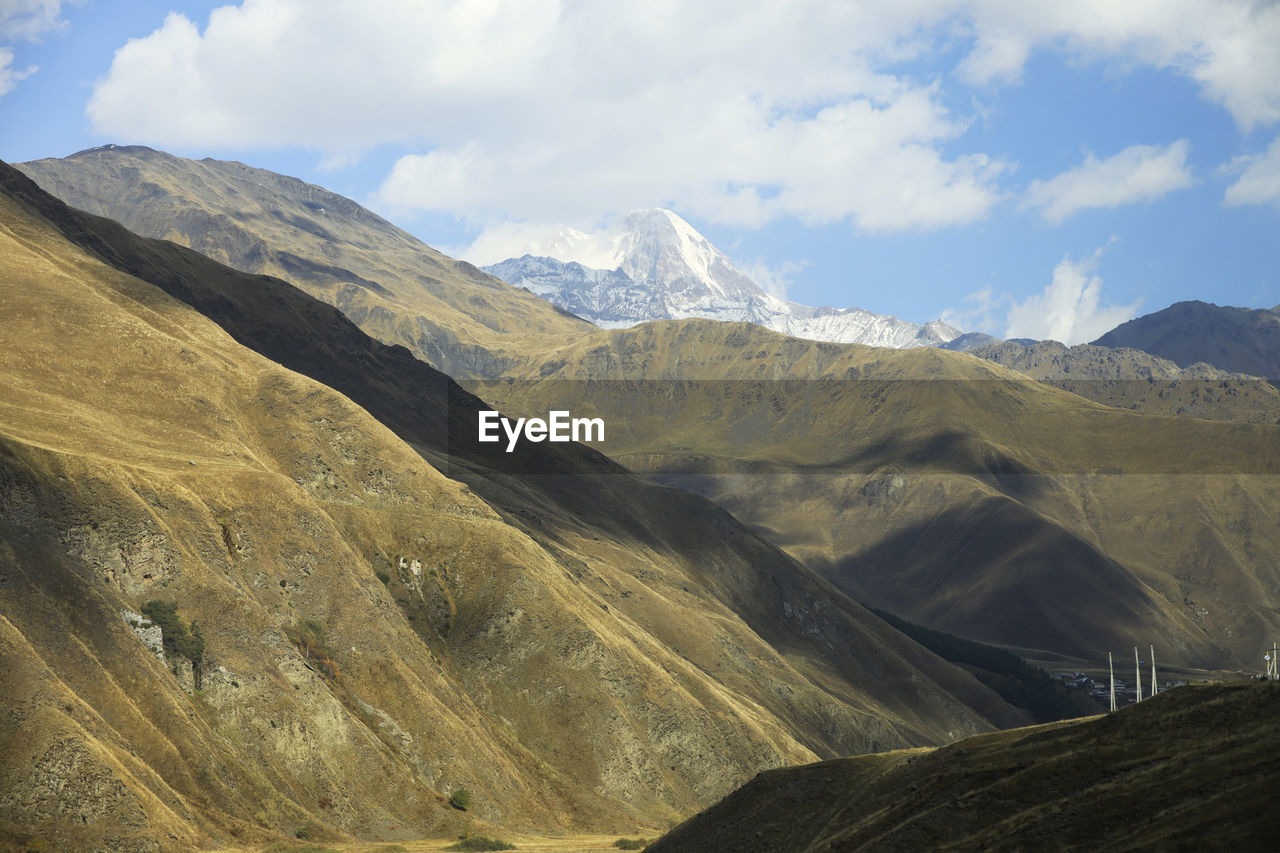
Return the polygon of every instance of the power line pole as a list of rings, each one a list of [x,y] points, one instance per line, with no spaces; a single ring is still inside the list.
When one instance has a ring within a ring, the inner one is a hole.
[[[1151,666],[1151,677],[1150,696],[1154,697],[1158,691],[1157,688],[1157,678],[1154,657],[1154,645],[1150,646]]]
[[[1141,671],[1140,666],[1140,661],[1138,655],[1138,647],[1134,646],[1135,664],[1136,703],[1142,701]]]
[[[1110,698],[1110,711],[1116,711],[1117,707],[1115,689],[1115,682],[1112,655],[1112,653],[1108,652],[1109,674]]]

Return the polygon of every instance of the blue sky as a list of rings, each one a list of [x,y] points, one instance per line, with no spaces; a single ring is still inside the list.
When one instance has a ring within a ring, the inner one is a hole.
[[[242,4],[33,0],[0,0],[0,159],[17,162],[112,142],[145,144],[184,156],[234,159],[300,177],[353,197],[440,249],[483,263],[520,253],[531,237],[563,224],[591,231],[631,208],[662,205],[682,215],[763,284],[801,303],[861,307],[918,321],[944,316],[966,330],[1082,342],[1129,318],[1187,298],[1266,308],[1280,304],[1280,5],[1245,1],[1015,3],[1008,0],[933,0],[767,4],[548,0],[395,3],[319,0],[247,0]]]

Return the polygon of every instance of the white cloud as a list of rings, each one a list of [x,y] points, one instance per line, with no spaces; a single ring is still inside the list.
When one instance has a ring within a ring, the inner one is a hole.
[[[486,226],[469,246],[443,247],[445,253],[468,261],[476,265],[486,265],[527,254],[557,258],[570,257],[590,268],[608,269],[616,249],[606,231],[592,233],[552,223],[502,222]]]
[[[734,261],[735,266],[762,289],[775,298],[786,301],[787,293],[793,282],[793,276],[812,264],[808,261],[783,261],[777,264],[772,264],[762,257],[746,261]]]
[[[13,67],[15,55],[11,45],[24,41],[38,41],[43,34],[66,25],[60,16],[62,0],[0,0],[0,97],[13,90],[19,82],[37,72],[38,66],[30,65],[22,69]]]
[[[0,42],[11,44],[15,42],[37,40],[45,33],[63,26],[65,22],[61,19],[61,0],[0,0]]]
[[[396,164],[373,201],[390,210],[444,210],[476,223],[507,221],[592,222],[618,210],[662,204],[717,223],[756,227],[785,216],[810,223],[848,221],[863,231],[884,232],[945,227],[982,220],[1002,196],[996,182],[1007,165],[980,152],[952,149],[968,125],[944,106],[946,71],[933,83],[897,75],[895,63],[923,56],[941,42],[972,44],[958,69],[961,81],[985,85],[1013,82],[1035,50],[1052,49],[1077,59],[1150,65],[1190,77],[1245,128],[1280,120],[1280,7],[1239,0],[1208,4],[1198,0],[1095,0],[1050,4],[1003,0],[799,0],[791,4],[658,0],[435,0],[359,3],[348,0],[247,0],[215,9],[204,27],[175,12],[154,33],[124,45],[92,95],[87,113],[96,132],[115,139],[206,150],[299,145],[316,150],[328,166],[341,166],[380,144],[402,145],[410,152]]]
[[[946,323],[965,332],[977,331],[999,336],[1003,331],[1001,313],[1009,302],[1009,297],[1004,294],[997,296],[989,286],[967,294],[964,298],[965,305],[960,309],[948,308],[942,312],[940,319]]]
[[[18,82],[34,73],[38,70],[36,66],[30,66],[24,70],[19,70],[11,67],[14,57],[13,52],[10,48],[0,47],[0,98],[14,88]]]
[[[1270,144],[1265,153],[1236,158],[1225,169],[1230,172],[1238,172],[1239,176],[1225,191],[1224,202],[1230,206],[1271,203],[1280,206],[1280,136]]]
[[[1226,108],[1245,131],[1280,119],[1280,4],[1250,0],[1123,0],[1075,0],[1069,3],[1029,3],[1022,0],[977,0],[948,4],[973,34],[975,46],[959,67],[963,77],[970,83],[999,83],[1017,79],[1030,52],[1038,48],[1054,49],[1078,59],[1110,61],[1161,68],[1197,81],[1205,98]]]
[[[1066,258],[1055,267],[1051,283],[1041,292],[1011,306],[1008,312],[1004,337],[1059,341],[1070,346],[1091,341],[1135,316],[1141,300],[1127,306],[1104,305],[1101,299],[1102,279],[1095,274],[1103,249],[1098,249],[1089,257],[1076,261]]]
[[[1166,146],[1132,146],[1105,160],[1099,160],[1090,152],[1083,164],[1046,181],[1032,181],[1023,200],[1023,208],[1039,208],[1043,217],[1050,222],[1059,223],[1076,212],[1092,208],[1109,208],[1137,202],[1152,201],[1170,192],[1190,186],[1195,181],[1186,162],[1190,144],[1184,138]]]
[[[286,145],[315,146],[331,164],[385,142],[423,149],[397,161],[374,202],[390,210],[444,210],[478,222],[511,220],[589,222],[621,209],[667,204],[717,222],[756,226],[783,216],[818,222],[847,220],[868,231],[892,231],[939,227],[982,219],[1000,196],[992,185],[1002,166],[979,153],[945,156],[939,148],[964,132],[965,124],[943,108],[938,88],[872,71],[877,60],[908,57],[918,50],[916,12],[892,12],[889,6],[808,1],[802,8],[772,4],[615,2],[433,2],[365,5],[321,0],[258,0],[214,10],[205,28],[175,12],[152,34],[122,46],[87,107],[93,126],[101,135],[174,147],[235,148]]]

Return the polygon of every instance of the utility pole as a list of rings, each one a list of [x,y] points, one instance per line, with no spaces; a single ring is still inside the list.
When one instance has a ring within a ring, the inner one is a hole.
[[[1110,711],[1116,711],[1117,707],[1115,689],[1115,684],[1112,653],[1108,651],[1109,675],[1110,699]]]
[[[1138,655],[1138,649],[1135,645],[1134,649],[1135,661],[1135,674],[1136,702],[1142,701],[1141,673],[1140,662]]]
[[[1154,697],[1158,691],[1157,688],[1157,678],[1154,657],[1154,647],[1153,644],[1150,648],[1151,664],[1151,677],[1150,696]]]

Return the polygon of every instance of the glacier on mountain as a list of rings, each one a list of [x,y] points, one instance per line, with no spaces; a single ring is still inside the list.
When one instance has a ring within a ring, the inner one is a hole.
[[[670,210],[656,208],[629,212],[611,230],[595,235],[563,227],[531,245],[529,254],[483,267],[487,272],[515,286],[520,286],[604,328],[622,328],[653,320],[695,318],[751,322],[791,336],[815,340],[899,348],[943,345],[961,335],[960,331],[938,320],[922,325],[856,308],[816,308],[782,300],[763,290],[690,225]]]

